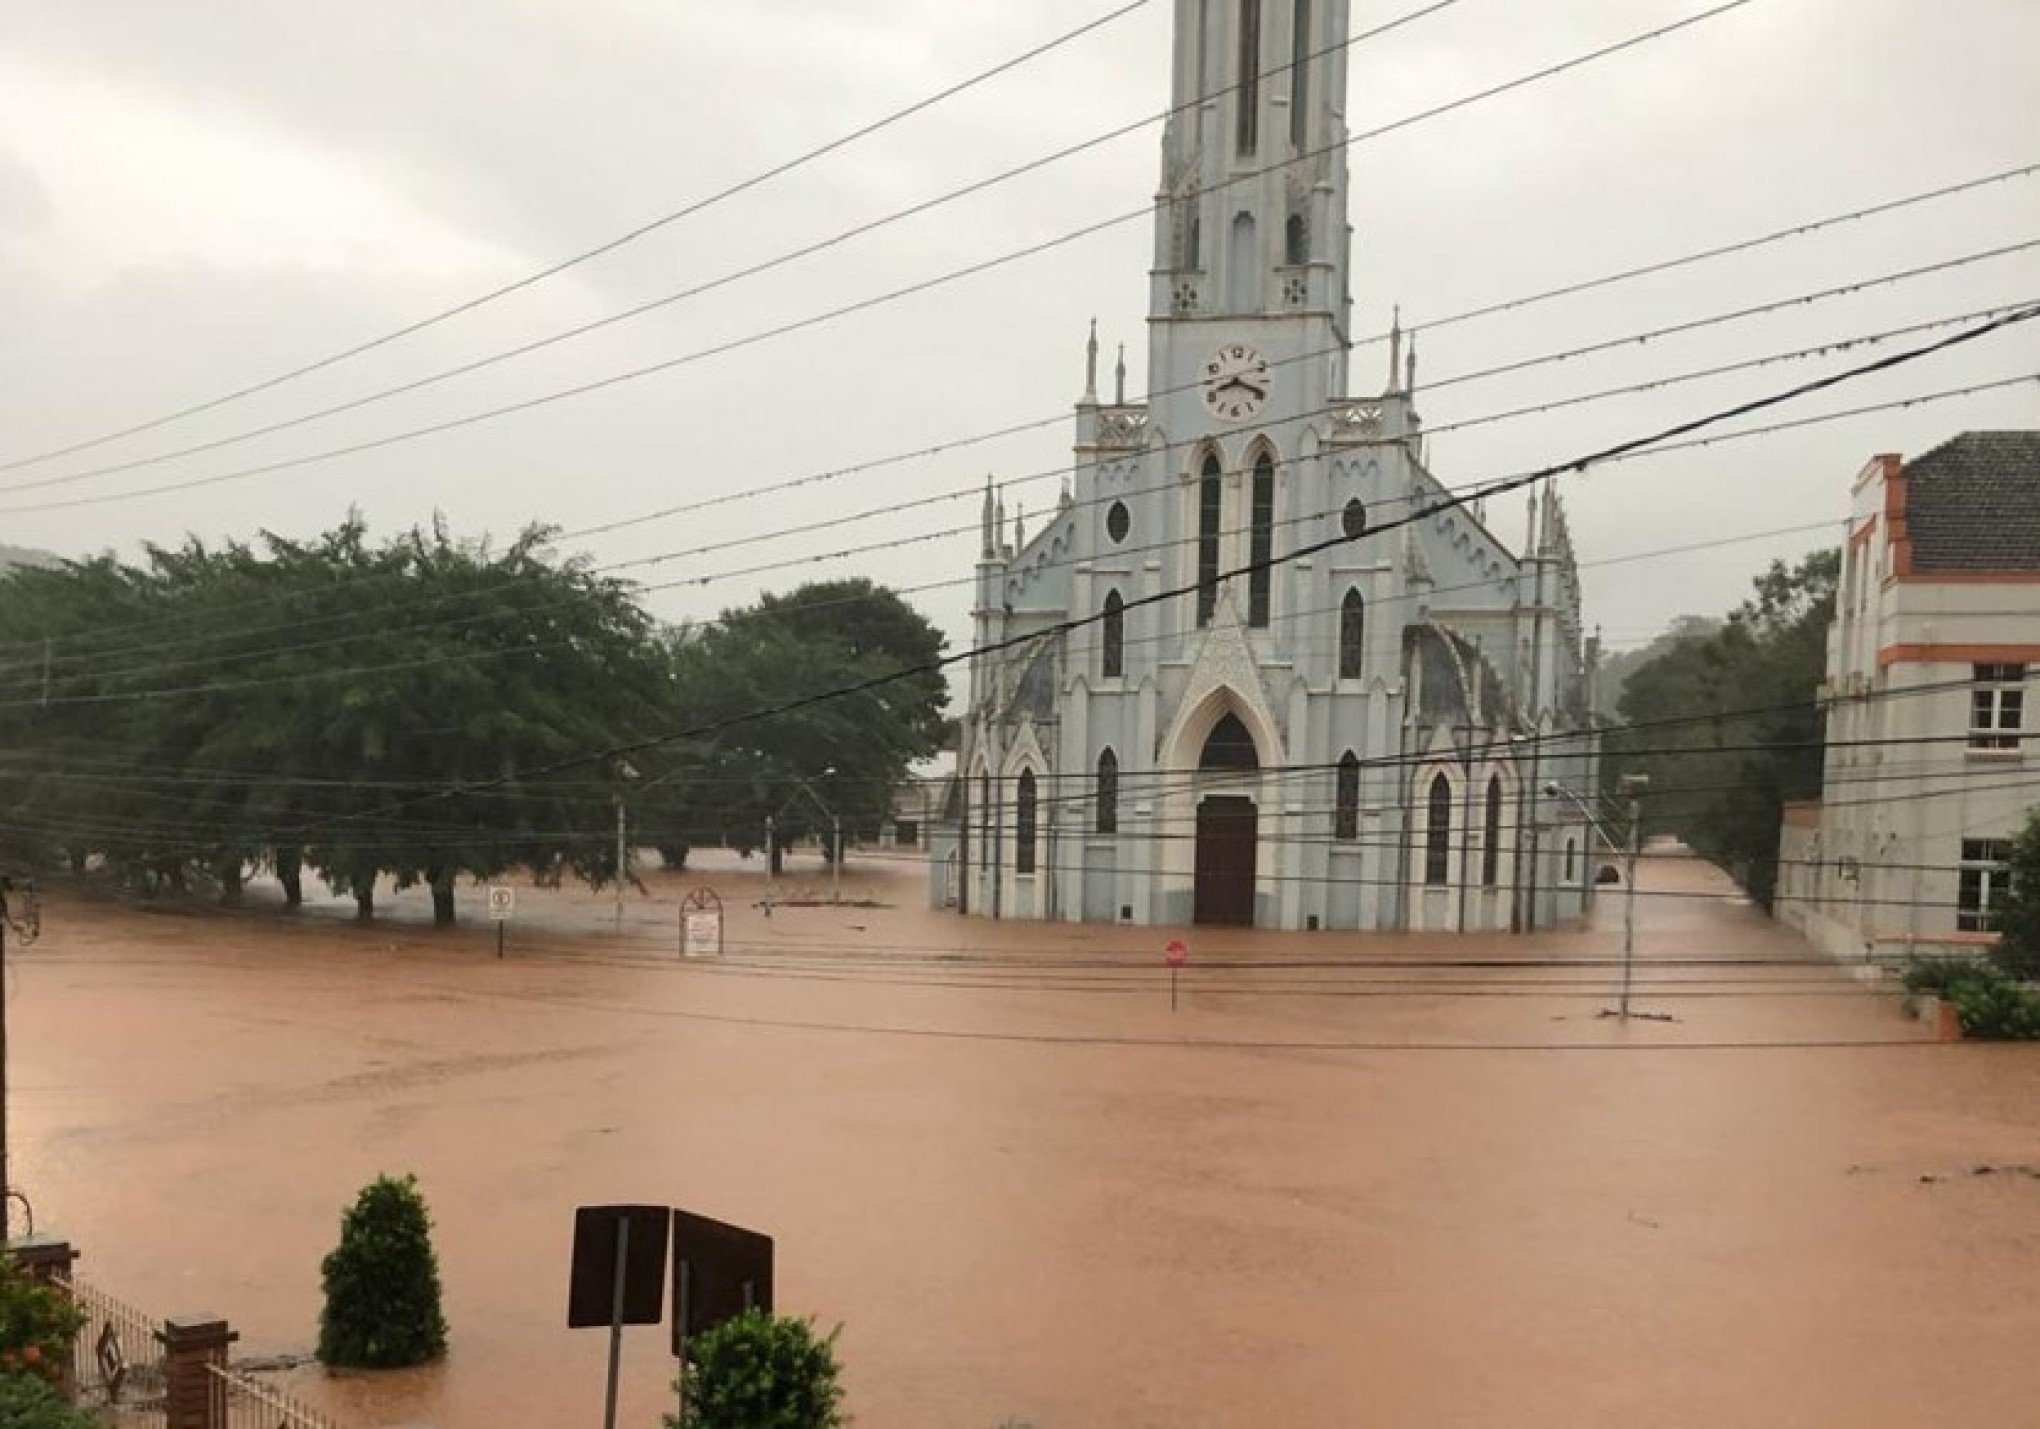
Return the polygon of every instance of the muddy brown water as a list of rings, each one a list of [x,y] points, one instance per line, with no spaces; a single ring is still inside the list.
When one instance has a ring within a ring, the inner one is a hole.
[[[485,924],[435,934],[416,898],[389,900],[386,924],[357,930],[336,902],[285,920],[256,888],[243,915],[166,915],[60,898],[11,974],[16,1171],[45,1227],[74,1237],[90,1278],[160,1314],[225,1314],[252,1355],[309,1349],[318,1308],[318,1267],[352,1191],[378,1171],[417,1172],[435,1213],[453,1350],[440,1367],[351,1379],[298,1370],[288,1386],[362,1429],[599,1424],[604,1337],[563,1327],[572,1208],[581,1202],[670,1201],[777,1236],[780,1306],[841,1326],[851,1410],[871,1429],[1423,1425],[1904,1425],[2031,1422],[2031,1350],[2040,1321],[2040,1179],[1975,1169],[2040,1164],[2040,1050],[1931,1044],[1898,1007],[1743,907],[1713,869],[1669,858],[1648,865],[1637,1007],[1677,1021],[1604,1020],[1616,980],[1620,901],[1605,897],[1589,930],[1522,940],[1194,934],[1182,1012],[1170,1014],[1159,932],[971,923],[922,910],[911,864],[855,861],[844,889],[892,908],[760,908],[761,880],[731,863],[653,881],[617,932],[603,896],[525,889],[502,962]],[[705,882],[729,900],[731,954],[720,967],[682,966],[673,954],[678,897]],[[668,1402],[664,1332],[636,1330],[626,1340],[624,1422],[649,1429]],[[805,866],[791,884],[826,894],[826,875]]]

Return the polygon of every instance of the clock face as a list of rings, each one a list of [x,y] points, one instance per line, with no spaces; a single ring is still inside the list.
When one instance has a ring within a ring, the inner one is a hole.
[[[1265,405],[1272,390],[1272,379],[1267,361],[1257,350],[1243,343],[1234,343],[1219,349],[1205,364],[1201,389],[1204,404],[1215,417],[1228,422],[1240,422],[1256,416]]]

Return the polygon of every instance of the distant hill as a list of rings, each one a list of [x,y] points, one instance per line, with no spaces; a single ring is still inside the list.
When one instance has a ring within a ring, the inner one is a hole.
[[[17,567],[51,568],[61,563],[59,558],[50,553],[33,549],[16,547],[0,544],[0,575]]]

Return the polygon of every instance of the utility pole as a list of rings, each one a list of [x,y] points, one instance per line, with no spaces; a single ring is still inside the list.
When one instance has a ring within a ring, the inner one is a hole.
[[[1623,983],[1619,1007],[1620,1017],[1629,1018],[1633,977],[1635,921],[1636,877],[1640,847],[1642,797],[1649,785],[1648,775],[1631,774],[1621,777],[1620,788],[1626,799],[1629,827],[1625,879],[1625,915]]]
[[[832,810],[831,821],[832,857],[831,861],[832,881],[832,902],[840,904],[841,885],[840,878],[844,853],[840,819]]]
[[[638,771],[627,762],[620,762],[616,769],[620,784],[615,800],[616,819],[615,840],[615,925],[619,934],[623,929],[625,890],[629,875],[626,835],[626,796],[629,784],[639,778]]]
[[[1649,785],[1648,775],[1628,774],[1620,779],[1620,792],[1626,800],[1627,823],[1622,987],[1619,1002],[1619,1016],[1625,1020],[1630,1016],[1634,965],[1636,874],[1639,859],[1642,798]],[[1576,807],[1610,849],[1618,846],[1603,822],[1580,794],[1554,782],[1543,785],[1543,793],[1550,797],[1565,799]],[[1590,855],[1586,864],[1591,867],[1594,859]]]
[[[8,1057],[6,988],[8,932],[15,931],[24,945],[34,942],[40,930],[40,914],[38,897],[33,882],[18,888],[10,878],[0,874],[0,1248],[11,1242],[11,1211],[14,1194],[9,1169],[7,1061]]]
[[[615,799],[616,815],[616,869],[615,892],[615,922],[617,930],[621,931],[624,919],[624,889],[627,876],[626,863],[626,810],[624,796],[619,793]]]

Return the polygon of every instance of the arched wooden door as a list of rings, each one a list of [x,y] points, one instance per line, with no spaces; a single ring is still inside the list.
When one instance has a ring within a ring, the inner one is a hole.
[[[1198,805],[1195,865],[1194,920],[1198,925],[1253,926],[1258,840],[1257,806],[1246,797],[1213,795]]]

